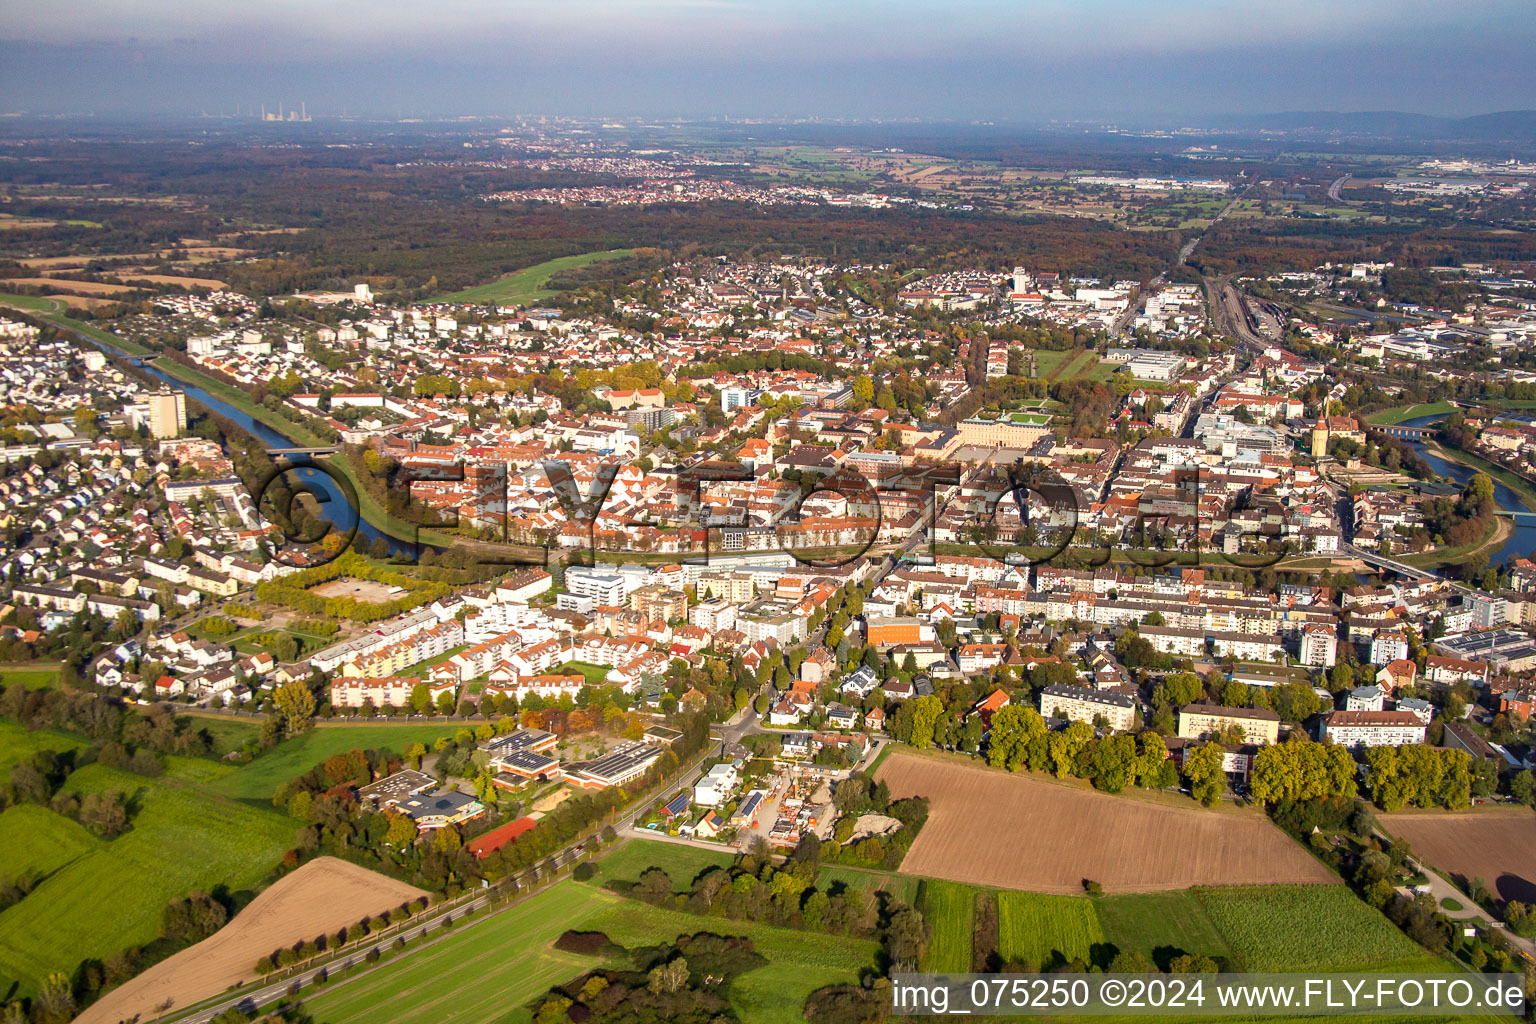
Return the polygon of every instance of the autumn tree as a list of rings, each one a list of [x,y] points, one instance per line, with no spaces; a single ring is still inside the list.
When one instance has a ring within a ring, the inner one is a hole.
[[[315,710],[315,696],[307,686],[297,680],[280,685],[274,692],[273,698],[277,717],[283,730],[290,734],[295,734],[309,729]]]

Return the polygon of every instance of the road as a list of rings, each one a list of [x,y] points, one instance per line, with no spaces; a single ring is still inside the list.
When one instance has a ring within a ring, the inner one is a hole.
[[[323,971],[337,971],[356,964],[367,956],[370,948],[378,948],[381,952],[395,937],[391,934],[376,946],[361,947],[340,961],[331,961],[239,993],[179,1019],[177,1024],[203,1024],[239,1005],[249,1013],[284,995],[295,982],[308,986]],[[658,800],[667,801],[688,785],[701,762],[709,757],[716,745],[711,742],[700,755],[681,767],[667,783],[654,793],[635,800],[627,812],[606,823],[621,837],[629,833],[641,811]],[[581,857],[594,836],[588,835],[566,846],[515,878],[519,889],[525,889],[553,867],[554,871],[573,866]],[[492,894],[488,892],[455,907],[449,916],[457,919],[470,909],[484,909],[490,906]],[[434,943],[409,942],[396,959],[410,955]],[[494,911],[499,913],[524,901],[529,895],[514,900]],[[421,925],[429,930],[439,927],[442,919]],[[345,983],[349,978],[332,981],[332,987]],[[489,920],[494,914],[486,914],[475,920]],[[418,929],[414,926],[407,930],[415,933]],[[756,719],[754,715],[749,722],[755,725]]]
[[[1336,202],[1342,202],[1339,189],[1353,176],[1349,173],[1346,173],[1332,182],[1328,188],[1327,193],[1329,200]]]
[[[1433,897],[1438,911],[1453,921],[1469,921],[1480,919],[1490,923],[1491,928],[1500,932],[1512,948],[1522,955],[1529,963],[1536,965],[1536,943],[1513,933],[1503,922],[1497,921],[1458,888],[1431,869],[1421,864],[1427,881],[1425,887]],[[1454,911],[1443,906],[1445,900],[1452,900],[1460,904],[1462,909]],[[1410,891],[1399,889],[1406,895],[1412,895]]]
[[[1176,265],[1180,266],[1184,265],[1202,240],[1218,223],[1222,221],[1241,200],[1248,190],[1244,191],[1233,197],[1201,232],[1184,243],[1177,254]],[[1137,301],[1130,304],[1127,309],[1120,314],[1110,326],[1108,333],[1111,338],[1120,339],[1125,337],[1130,324],[1139,311],[1141,303]],[[1167,276],[1165,271],[1151,280],[1143,290],[1143,295],[1152,295],[1164,282]]]

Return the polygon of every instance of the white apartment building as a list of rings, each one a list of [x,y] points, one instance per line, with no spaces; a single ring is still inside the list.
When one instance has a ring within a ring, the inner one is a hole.
[[[737,620],[737,610],[735,605],[723,599],[717,598],[696,604],[690,611],[689,616],[690,622],[709,632],[714,633],[734,628]]]
[[[1061,718],[1093,724],[1095,719],[1102,716],[1113,730],[1124,731],[1132,728],[1136,709],[1135,701],[1127,695],[1111,690],[1100,690],[1060,684],[1053,684],[1041,691],[1041,715],[1050,718]]]
[[[621,606],[625,605],[626,585],[623,574],[605,569],[576,566],[565,569],[565,586],[568,595],[589,600],[595,606]]]
[[[1397,660],[1407,660],[1411,654],[1405,634],[1398,630],[1380,630],[1373,635],[1369,656],[1373,665],[1382,666]]]
[[[1367,747],[1424,743],[1427,725],[1411,711],[1344,711],[1332,712],[1323,719],[1320,728],[1320,739],[1349,747]]]
[[[1204,655],[1206,650],[1206,640],[1204,631],[1160,626],[1143,625],[1138,628],[1138,633],[1156,649],[1167,654],[1184,657],[1199,657]]]
[[[1313,624],[1304,628],[1300,651],[1300,659],[1303,665],[1310,667],[1332,668],[1337,661],[1337,634],[1335,629],[1327,625]]]
[[[1278,636],[1227,632],[1215,632],[1212,637],[1213,650],[1217,657],[1231,657],[1239,660],[1258,661],[1272,661],[1275,655],[1284,651]]]

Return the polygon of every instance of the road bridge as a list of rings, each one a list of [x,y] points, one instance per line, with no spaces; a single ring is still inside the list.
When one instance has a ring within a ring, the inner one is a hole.
[[[1366,423],[1364,428],[1367,434],[1386,435],[1400,440],[1421,441],[1433,436],[1437,428],[1433,426],[1410,426],[1399,424],[1372,424]]]

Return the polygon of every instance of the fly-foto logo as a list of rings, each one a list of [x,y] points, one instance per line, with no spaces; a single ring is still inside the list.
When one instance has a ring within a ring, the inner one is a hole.
[[[703,463],[660,472],[673,480],[670,515],[679,559],[707,563],[715,554],[776,551],[814,568],[837,568],[867,555],[882,538],[905,553],[937,555],[941,535],[952,548],[1024,567],[1059,563],[1070,551],[1073,564],[1093,569],[1109,564],[1119,552],[1127,562],[1146,568],[1219,562],[1251,571],[1274,566],[1292,551],[1258,515],[1239,515],[1232,510],[1246,496],[1206,492],[1207,470],[1191,468],[1141,492],[1133,512],[1122,503],[1086,503],[1081,490],[1052,469],[1017,464],[964,473],[958,465],[912,464],[873,480],[849,461],[827,472],[802,474],[764,522],[744,530],[726,525],[735,506],[720,494],[759,482],[755,471],[737,463]],[[387,523],[376,524],[397,540],[397,553],[416,561],[424,549],[422,531],[431,529],[484,566],[548,566],[553,554],[570,563],[595,564],[601,551],[639,551],[633,541],[649,524],[635,525],[633,517],[598,530],[621,467],[610,463],[591,469],[585,489],[568,461],[542,462],[544,490],[534,494],[524,473],[514,474],[506,464],[398,464],[387,480]],[[283,527],[283,542],[272,555],[281,564],[312,567],[330,561],[353,545],[362,521],[355,487],[346,475],[327,464],[281,460],[259,481],[255,496]],[[514,510],[524,508],[532,496],[558,527],[546,525],[532,539],[513,536]],[[808,504],[835,495],[843,516],[813,515]],[[476,536],[461,534],[458,508],[474,508]],[[299,495],[308,494],[320,516],[294,513]],[[813,545],[807,539],[830,538],[836,543]]]

